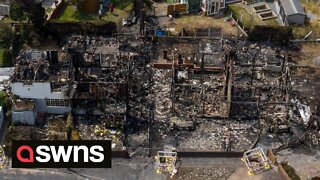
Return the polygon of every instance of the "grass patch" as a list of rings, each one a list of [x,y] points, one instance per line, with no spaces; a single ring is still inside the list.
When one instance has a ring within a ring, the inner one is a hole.
[[[311,23],[301,26],[292,26],[293,32],[293,34],[296,39],[301,39],[305,37],[310,31],[314,31],[313,32],[310,37],[316,37],[314,38],[320,37],[320,30],[319,32],[320,27],[320,23]]]
[[[98,14],[98,13],[91,14],[80,11],[77,10],[75,6],[69,5],[65,8],[65,9],[63,13],[59,16],[57,20],[60,21],[67,22],[71,22],[90,21],[98,21],[100,20]],[[105,13],[102,17],[102,20],[115,22],[117,25],[121,24],[122,20],[123,19],[128,17],[129,16],[129,12],[131,11],[133,6],[132,3],[128,4],[124,3],[123,5],[124,9],[122,10],[116,7],[121,5],[117,5],[112,14],[109,12]]]
[[[279,26],[279,24],[276,20],[276,18],[272,18],[274,19],[270,19],[263,21],[267,24],[266,25],[277,27],[275,26]]]
[[[248,13],[248,11],[243,7],[237,4],[232,4],[227,6],[231,9],[231,11],[235,13],[235,15],[242,23],[245,27],[250,28],[252,26],[256,25],[257,23],[258,22],[254,21],[254,17]]]
[[[316,4],[318,3],[315,1],[305,0],[301,0],[301,1],[305,8],[307,12],[308,12],[319,15],[320,17],[320,7],[319,9],[320,4]]]
[[[0,22],[7,23],[19,23],[19,21],[15,21],[10,18],[10,17],[6,17],[1,20],[0,21]],[[27,18],[26,20],[21,21],[21,23],[27,23],[28,22]]]
[[[124,9],[122,10],[129,8],[130,8],[131,5],[132,7],[132,2],[134,1],[130,0],[122,0],[122,5],[119,0],[111,0],[112,3],[115,4],[115,8],[120,9]]]
[[[194,33],[196,29],[201,28],[220,27],[223,29],[224,34],[228,36],[228,35],[232,36],[237,34],[237,28],[232,26],[230,23],[224,21],[224,18],[214,19],[216,18],[210,17],[206,17],[194,15],[185,15],[175,19],[173,23],[169,22],[167,23],[169,24],[162,24],[162,26],[165,26],[171,28],[175,28],[175,32],[178,34],[184,27],[187,31]]]
[[[242,3],[234,3],[236,4],[232,4],[228,5],[229,9],[233,12],[235,13],[235,15],[242,23],[246,28],[251,28],[258,25],[263,25],[272,26],[274,27],[279,25],[275,18],[262,21],[258,15],[252,12],[251,13],[246,9]]]
[[[89,14],[79,11],[76,10],[76,7],[72,6],[73,5],[68,5],[61,16],[60,15],[59,20],[64,21],[84,21],[93,20],[95,15],[93,14]]]
[[[315,19],[311,20],[306,24],[302,26],[292,26],[294,37],[297,39],[301,39],[305,37],[310,31],[314,31],[313,32],[310,37],[311,38],[316,38],[320,37],[320,10],[319,6],[316,1],[312,1],[302,0],[302,2],[307,12],[310,13],[318,15],[319,16]]]

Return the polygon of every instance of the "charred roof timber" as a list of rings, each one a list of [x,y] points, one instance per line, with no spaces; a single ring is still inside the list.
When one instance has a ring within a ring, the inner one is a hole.
[[[70,73],[70,69],[72,69],[70,65],[70,58],[69,54],[62,51],[50,51],[30,50],[22,51],[15,61],[16,62],[14,76],[13,74],[12,81],[15,82],[22,82],[26,83],[39,82],[50,82],[60,84],[65,84],[71,81]]]
[[[31,55],[20,56],[17,60],[15,79],[22,82],[37,81],[50,81],[55,78],[57,83],[52,84],[53,89],[63,88],[62,84],[68,82],[76,83],[71,101],[72,107],[81,137],[87,139],[103,139],[105,134],[114,135],[109,129],[116,129],[122,132],[146,132],[149,143],[146,149],[158,147],[171,140],[175,142],[178,149],[196,150],[241,151],[248,149],[255,143],[261,129],[257,129],[257,124],[265,126],[264,130],[276,133],[290,131],[290,120],[295,112],[299,112],[304,121],[308,121],[310,113],[304,102],[291,101],[291,77],[289,61],[290,57],[285,50],[270,45],[224,39],[211,31],[199,31],[197,33],[198,38],[189,37],[173,38],[169,36],[156,39],[154,44],[132,38],[116,37],[108,38],[104,37],[74,36],[70,37],[63,49],[68,51],[42,52]],[[298,102],[297,108],[293,112],[292,104]],[[125,147],[129,148],[136,142],[131,142]],[[123,145],[120,141],[116,140],[119,144]],[[123,139],[122,134],[118,138]],[[206,36],[211,38],[200,38]]]

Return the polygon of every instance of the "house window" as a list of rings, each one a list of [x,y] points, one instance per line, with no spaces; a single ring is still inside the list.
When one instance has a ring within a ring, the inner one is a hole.
[[[47,99],[46,101],[46,105],[49,106],[70,106],[70,100],[64,99]]]
[[[223,0],[220,4],[220,8],[225,8]]]
[[[211,8],[209,14],[213,14],[217,12],[215,11],[216,7],[216,2],[214,2],[211,4]]]
[[[29,80],[23,82],[23,86],[32,86],[33,85],[33,81]]]

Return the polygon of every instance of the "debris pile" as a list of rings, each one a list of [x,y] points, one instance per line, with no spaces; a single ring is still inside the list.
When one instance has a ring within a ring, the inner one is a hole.
[[[224,39],[215,33],[214,37],[206,39],[196,38],[177,38],[167,37],[147,39],[132,34],[110,37],[79,35],[68,37],[61,51],[23,51],[16,61],[16,68],[12,82],[30,83],[35,82],[50,82],[51,92],[64,94],[63,105],[69,105],[75,117],[75,123],[81,139],[112,139],[114,149],[158,149],[169,142],[176,145],[178,150],[229,151],[246,151],[262,137],[273,139],[273,148],[281,148],[303,142],[312,147],[319,147],[319,131],[319,99],[316,95],[318,78],[304,78],[305,71],[291,65],[291,53],[286,49],[265,43],[254,43],[229,39]],[[63,117],[48,117],[45,136],[35,136],[45,139],[66,139]],[[33,135],[25,129],[20,135],[27,139]],[[54,105],[55,101],[45,101],[49,105]],[[288,137],[293,133],[292,140]]]
[[[250,148],[255,141],[258,134],[257,130],[247,123],[243,122],[242,123],[236,122],[231,123],[227,124],[222,121],[215,120],[215,124],[210,121],[202,121],[201,124],[198,120],[199,125],[197,125],[195,131],[191,132],[191,136],[187,133],[182,133],[178,138],[178,149],[198,151],[242,151]]]
[[[112,149],[115,150],[122,150],[123,148],[123,137],[124,139],[122,128],[124,119],[121,120],[119,116],[117,120],[116,119],[112,120],[110,117],[108,118],[99,117],[97,116],[90,119],[86,119],[85,117],[81,116],[77,117],[75,117],[77,122],[76,129],[77,129],[79,133],[80,139],[87,140],[111,140],[112,144]],[[112,122],[114,123],[109,123]]]
[[[213,179],[219,179],[223,180],[224,179],[228,179],[231,174],[232,174],[234,170],[229,168],[206,168],[202,167],[192,168],[188,168],[180,167],[178,173],[172,178],[175,180],[194,180]]]

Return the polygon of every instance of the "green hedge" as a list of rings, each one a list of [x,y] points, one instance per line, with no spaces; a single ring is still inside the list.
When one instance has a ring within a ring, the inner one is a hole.
[[[12,59],[12,52],[8,49],[0,49],[0,67],[11,67],[13,66]]]
[[[275,42],[282,45],[287,45],[290,39],[293,38],[292,31],[293,30],[289,27],[285,27],[279,26],[280,27],[261,26],[255,26],[249,33],[248,39],[251,41],[270,41]]]
[[[11,107],[11,102],[7,93],[2,91],[0,91],[0,106],[4,107],[8,109],[12,108]]]

